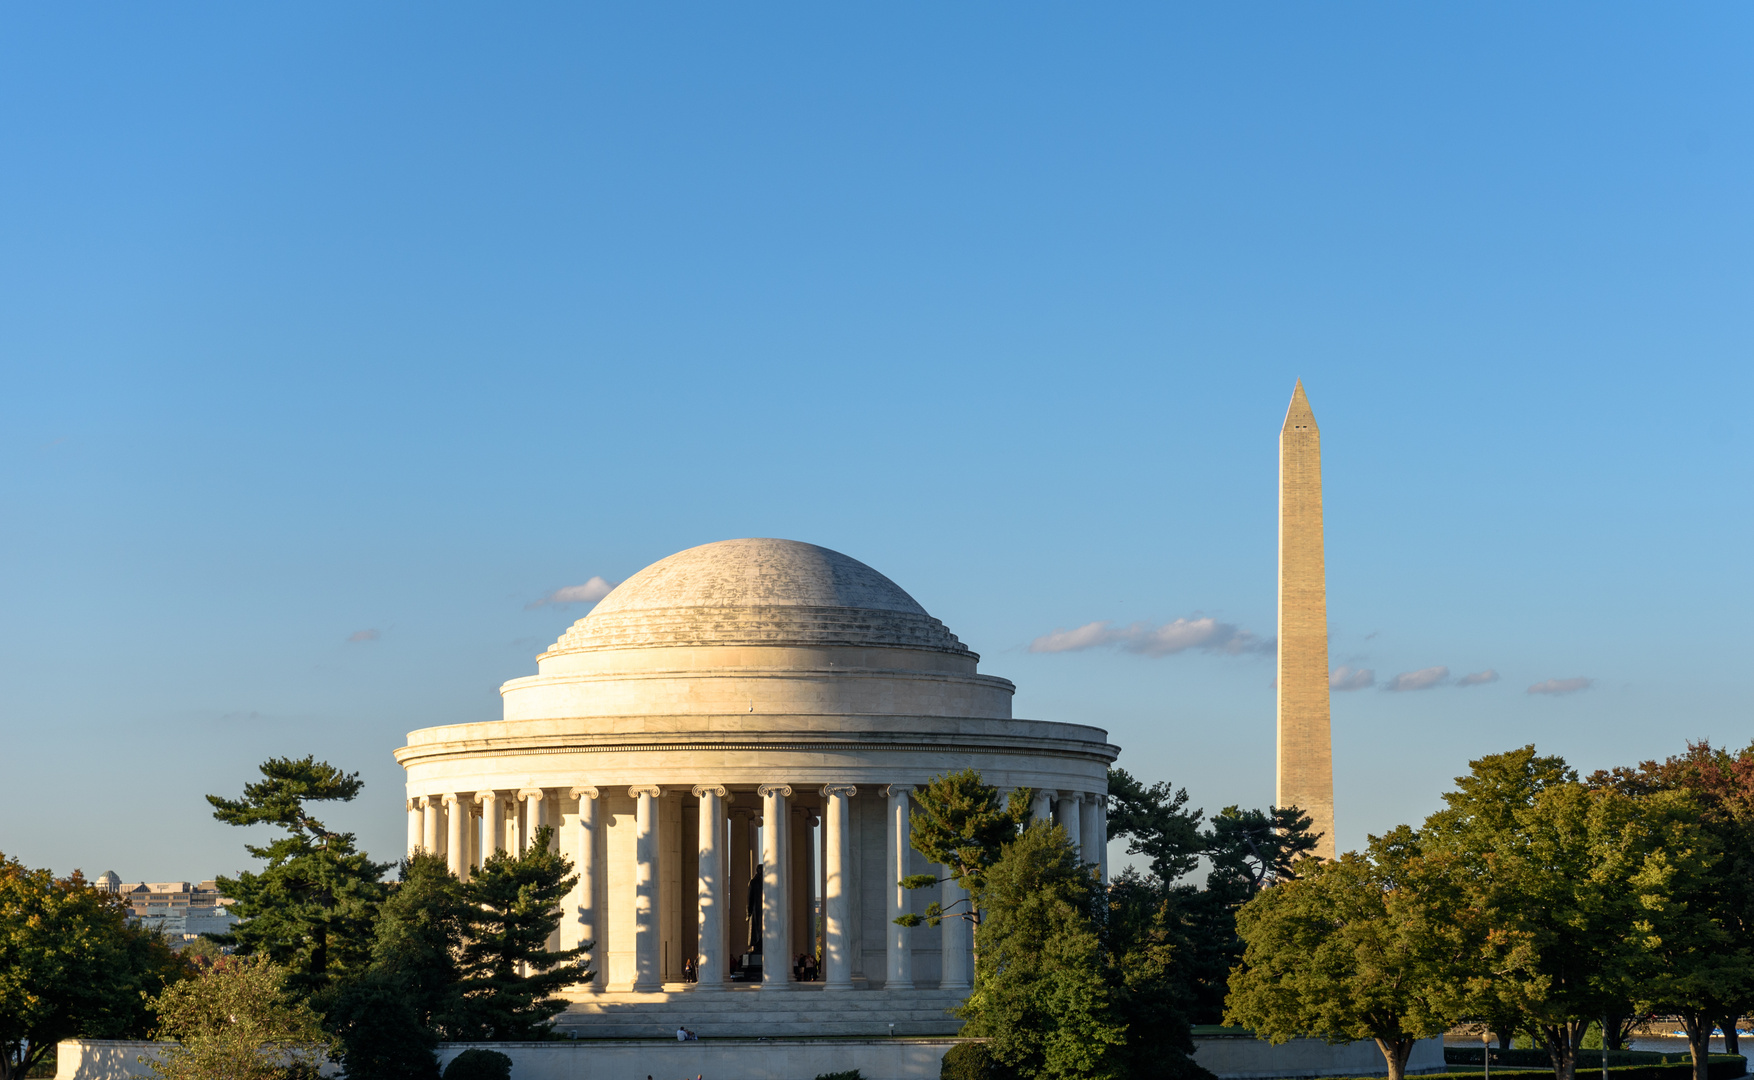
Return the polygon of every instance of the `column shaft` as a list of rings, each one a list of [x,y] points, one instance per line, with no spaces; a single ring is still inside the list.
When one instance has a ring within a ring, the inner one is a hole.
[[[786,844],[788,828],[787,797],[793,793],[788,785],[766,784],[758,788],[763,799],[762,920],[762,989],[767,990],[789,989],[790,985],[790,958],[787,952],[788,935]]]
[[[697,786],[692,790],[698,799],[698,884],[697,983],[699,990],[724,990],[727,968],[726,953],[726,913],[725,852],[722,838],[725,830],[724,800],[729,792],[722,786]]]
[[[604,984],[607,952],[602,938],[597,900],[599,884],[598,843],[598,789],[589,785],[572,788],[572,794],[580,800],[575,842],[576,867],[579,877],[576,908],[581,943],[590,943],[588,957],[593,973],[588,985],[592,990],[600,990]]]
[[[1055,791],[1038,789],[1035,793],[1032,803],[1031,812],[1031,823],[1038,822],[1051,822],[1052,816],[1052,801],[1056,795]]]
[[[423,837],[422,846],[428,854],[437,854],[440,850],[439,823],[440,807],[436,797],[428,796],[421,799],[423,811]]]
[[[630,788],[630,795],[637,800],[635,829],[636,858],[635,879],[635,972],[634,991],[661,991],[658,860],[659,856],[658,822],[660,789],[654,786]]]
[[[853,986],[851,978],[852,964],[850,930],[850,799],[858,790],[850,785],[828,785],[822,789],[827,803],[824,816],[825,856],[823,904],[824,910],[824,977],[826,990],[850,990]]]
[[[526,805],[523,834],[517,850],[526,852],[534,842],[537,830],[542,823],[542,806],[543,792],[538,789],[527,789],[519,793]]]
[[[1103,849],[1106,845],[1105,828],[1101,819],[1100,805],[1105,799],[1100,795],[1087,796],[1087,801],[1083,808],[1081,821],[1082,837],[1080,845],[1081,859],[1088,864],[1094,864],[1100,867],[1103,861]]]
[[[938,870],[942,881],[940,903],[944,916],[940,924],[941,972],[940,990],[965,990],[970,988],[972,979],[971,924],[968,918],[967,892],[951,877],[952,867],[942,865]]]
[[[1083,859],[1081,848],[1083,838],[1080,809],[1083,797],[1081,793],[1071,792],[1061,792],[1058,799],[1059,821],[1075,851],[1079,853],[1079,859]]]
[[[412,857],[422,844],[423,834],[423,816],[418,799],[408,799],[407,804],[408,817],[407,840],[407,856]]]
[[[464,824],[468,814],[455,793],[447,793],[441,798],[447,821],[446,847],[447,867],[453,875],[461,879],[465,876],[467,853],[464,836]]]
[[[908,891],[899,884],[908,873],[909,853],[911,847],[910,800],[911,785],[891,785],[887,788],[888,806],[886,836],[885,891],[887,899],[887,974],[886,989],[913,989],[910,929],[895,924],[894,920],[910,910]]]

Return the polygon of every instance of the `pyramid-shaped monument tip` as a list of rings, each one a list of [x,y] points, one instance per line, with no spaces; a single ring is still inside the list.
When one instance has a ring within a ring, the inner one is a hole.
[[[1295,383],[1294,390],[1282,429],[1285,433],[1297,430],[1317,431],[1315,420],[1300,378]]]

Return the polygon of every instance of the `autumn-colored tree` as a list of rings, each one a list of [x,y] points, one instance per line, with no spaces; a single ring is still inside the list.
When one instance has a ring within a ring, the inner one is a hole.
[[[290,979],[285,971],[262,956],[225,958],[200,975],[167,988],[152,1006],[158,1017],[157,1038],[174,1041],[158,1059],[147,1062],[159,1080],[314,1080],[332,1041],[322,1029],[319,1018],[303,1001],[290,997]]]
[[[189,965],[177,957],[157,933],[128,922],[124,900],[91,886],[78,871],[61,879],[0,854],[0,1080],[22,1078],[59,1040],[78,1037],[105,1038],[142,1037],[150,1028],[149,998],[190,973]]]

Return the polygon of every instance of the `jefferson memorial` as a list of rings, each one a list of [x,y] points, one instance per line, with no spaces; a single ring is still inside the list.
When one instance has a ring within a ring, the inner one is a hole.
[[[519,849],[545,824],[579,873],[554,947],[591,942],[592,980],[573,987],[557,1029],[582,1037],[654,1036],[684,1025],[703,1035],[951,1034],[960,1024],[946,1013],[967,995],[973,974],[969,923],[949,917],[938,927],[898,927],[896,917],[963,898],[954,882],[915,891],[898,887],[906,875],[948,874],[910,846],[910,792],[937,775],[973,767],[1000,789],[1033,788],[1035,816],[1059,821],[1106,878],[1105,772],[1119,752],[1096,727],[1012,718],[1013,683],[978,671],[978,656],[893,581],[857,560],[822,547],[778,539],[738,539],[692,548],[656,562],[620,584],[537,658],[537,673],[503,684],[504,719],[417,730],[396,754],[407,773],[408,847],[441,853],[461,877],[495,849]],[[799,981],[795,960],[820,956],[820,977]]]

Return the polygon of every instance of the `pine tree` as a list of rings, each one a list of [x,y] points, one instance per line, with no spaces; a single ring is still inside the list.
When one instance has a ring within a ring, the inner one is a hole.
[[[581,960],[592,946],[549,952],[547,945],[561,918],[560,903],[578,881],[569,859],[550,849],[552,829],[543,825],[523,854],[498,852],[488,858],[463,889],[469,905],[460,960],[460,1003],[443,1025],[454,1037],[481,1040],[523,1040],[545,1038],[552,1030],[551,1018],[565,1007],[565,1002],[552,996],[566,986],[590,979],[591,971]]]
[[[299,760],[275,758],[260,765],[264,780],[246,785],[242,799],[207,796],[217,820],[236,825],[274,824],[286,833],[266,846],[245,845],[251,855],[267,863],[260,873],[247,872],[217,881],[223,892],[236,901],[233,911],[242,919],[226,939],[242,955],[264,955],[284,970],[289,994],[302,1001],[363,972],[369,963],[374,919],[385,888],[379,881],[389,864],[374,863],[355,847],[353,834],[331,831],[308,813],[307,802],[353,800],[363,786],[358,778],[308,756]]]

